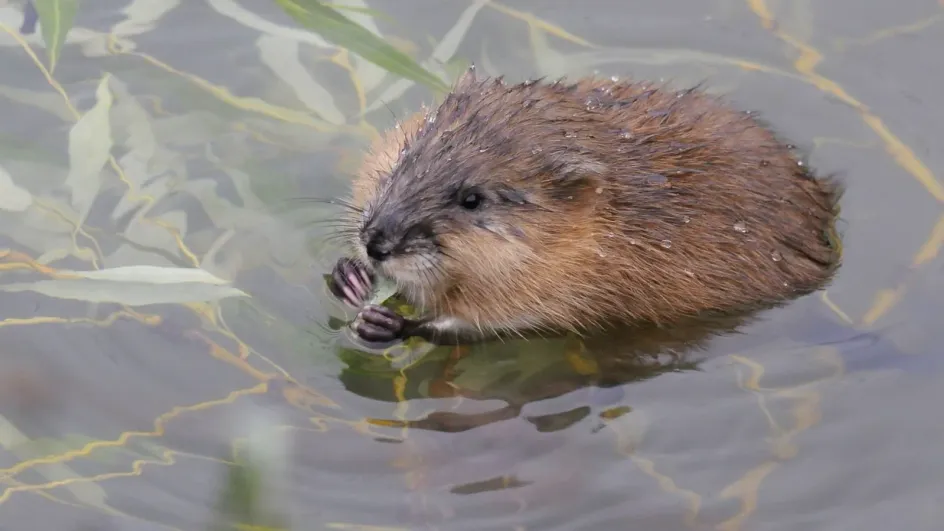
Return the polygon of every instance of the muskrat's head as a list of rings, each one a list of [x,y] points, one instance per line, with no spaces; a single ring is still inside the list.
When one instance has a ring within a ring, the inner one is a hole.
[[[417,132],[408,131],[397,153],[390,156],[391,165],[372,178],[376,184],[363,199],[358,237],[354,239],[358,253],[378,271],[397,281],[404,293],[414,299],[431,300],[449,288],[493,285],[497,288],[532,271],[530,264],[559,256],[560,247],[579,236],[574,232],[600,196],[602,183],[596,182],[606,166],[574,131],[588,126],[581,101],[568,97],[568,86],[527,83],[508,87],[499,80],[477,81],[470,70],[437,109],[428,113]]]

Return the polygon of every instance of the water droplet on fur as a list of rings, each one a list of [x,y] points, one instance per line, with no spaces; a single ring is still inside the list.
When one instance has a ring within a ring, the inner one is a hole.
[[[609,238],[614,238],[615,236],[615,234],[611,232],[610,232],[605,235]],[[631,240],[631,243],[635,245],[634,240]]]
[[[610,80],[614,83],[618,82],[619,81],[619,77],[617,76],[611,76]]]
[[[786,148],[789,150],[792,150],[796,148],[796,146],[792,144],[786,144]]]
[[[405,148],[403,150],[402,148],[399,154],[401,158],[402,157],[406,155],[407,151]]]
[[[595,191],[596,194],[602,194],[603,190],[603,188],[601,187],[597,187]]]
[[[741,221],[734,223],[734,230],[740,233],[747,233],[748,229],[745,222]]]
[[[537,154],[542,152],[542,150],[540,147],[536,147],[531,150],[531,152],[532,154],[537,155]]]
[[[400,129],[401,127],[400,123],[396,123],[395,125],[395,129]]]
[[[606,254],[604,252],[600,251],[598,251],[598,255],[602,258],[605,258],[606,256]]]
[[[689,216],[684,216],[682,217],[682,221],[685,225],[686,224],[690,223],[691,219]]]
[[[487,148],[480,148],[479,151],[481,153],[483,153],[487,151]]]
[[[610,87],[595,87],[597,88],[593,88],[594,92],[601,94],[610,95],[612,92]]]
[[[564,135],[566,138],[575,138],[578,136],[576,132],[572,131],[566,131],[565,130]]]
[[[667,249],[671,248],[672,244],[672,242],[671,241],[666,239],[661,241],[660,244],[663,248]]]
[[[694,276],[695,276],[693,272],[687,269],[684,270],[684,271],[687,276],[694,278]]]
[[[804,162],[802,161],[797,161],[797,166],[802,167],[804,166]]]
[[[633,136],[631,132],[627,130],[620,130],[619,134],[620,138],[627,139],[631,139]]]
[[[767,160],[761,160],[760,164],[762,167],[766,167],[769,166],[770,162]]]
[[[656,186],[665,186],[669,185],[667,177],[661,174],[652,174],[647,177],[648,184]]]
[[[780,262],[783,258],[782,254],[778,251],[773,251],[771,254],[771,259],[775,262]]]
[[[568,195],[567,200],[572,200],[573,198],[573,196],[569,196]]]
[[[639,245],[639,241],[634,238],[629,238],[629,243],[632,245]]]
[[[586,108],[588,111],[593,110],[598,107],[599,107],[600,103],[599,99],[593,96],[588,96],[585,102]]]

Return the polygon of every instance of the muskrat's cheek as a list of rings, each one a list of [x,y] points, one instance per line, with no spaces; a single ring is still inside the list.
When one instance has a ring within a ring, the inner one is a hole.
[[[373,283],[369,273],[357,262],[349,258],[341,258],[337,263],[332,273],[328,288],[336,297],[355,308],[360,308],[371,292]]]

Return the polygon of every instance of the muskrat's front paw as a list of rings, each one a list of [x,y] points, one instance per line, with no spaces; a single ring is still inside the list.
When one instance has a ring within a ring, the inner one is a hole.
[[[401,338],[405,329],[406,319],[387,307],[375,305],[370,305],[361,310],[354,322],[354,330],[360,338],[369,342],[388,342]]]
[[[355,308],[361,308],[369,296],[373,287],[373,277],[361,264],[351,258],[341,258],[334,267],[329,282],[329,288],[333,295]]]

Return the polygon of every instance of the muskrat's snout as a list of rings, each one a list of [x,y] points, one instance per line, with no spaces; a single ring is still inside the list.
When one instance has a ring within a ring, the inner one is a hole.
[[[401,223],[386,214],[376,212],[366,219],[361,229],[360,234],[361,243],[367,256],[377,264],[383,263],[393,256],[402,254],[404,249],[403,241],[404,231],[400,230]]]
[[[410,255],[426,253],[436,249],[433,234],[426,224],[410,224],[383,217],[379,217],[369,220],[361,231],[361,239],[366,255],[377,264],[387,263],[396,258],[404,258]]]
[[[397,282],[401,289],[413,294],[423,293],[436,287],[443,279],[442,259],[437,241],[429,225],[424,223],[411,223],[407,220],[399,219],[391,219],[381,216],[367,222],[361,232],[360,239],[364,256],[372,264],[372,269]]]
[[[383,262],[393,253],[397,246],[396,241],[388,237],[386,232],[381,229],[371,229],[362,232],[362,240],[364,244],[366,253],[369,258],[378,262]]]

